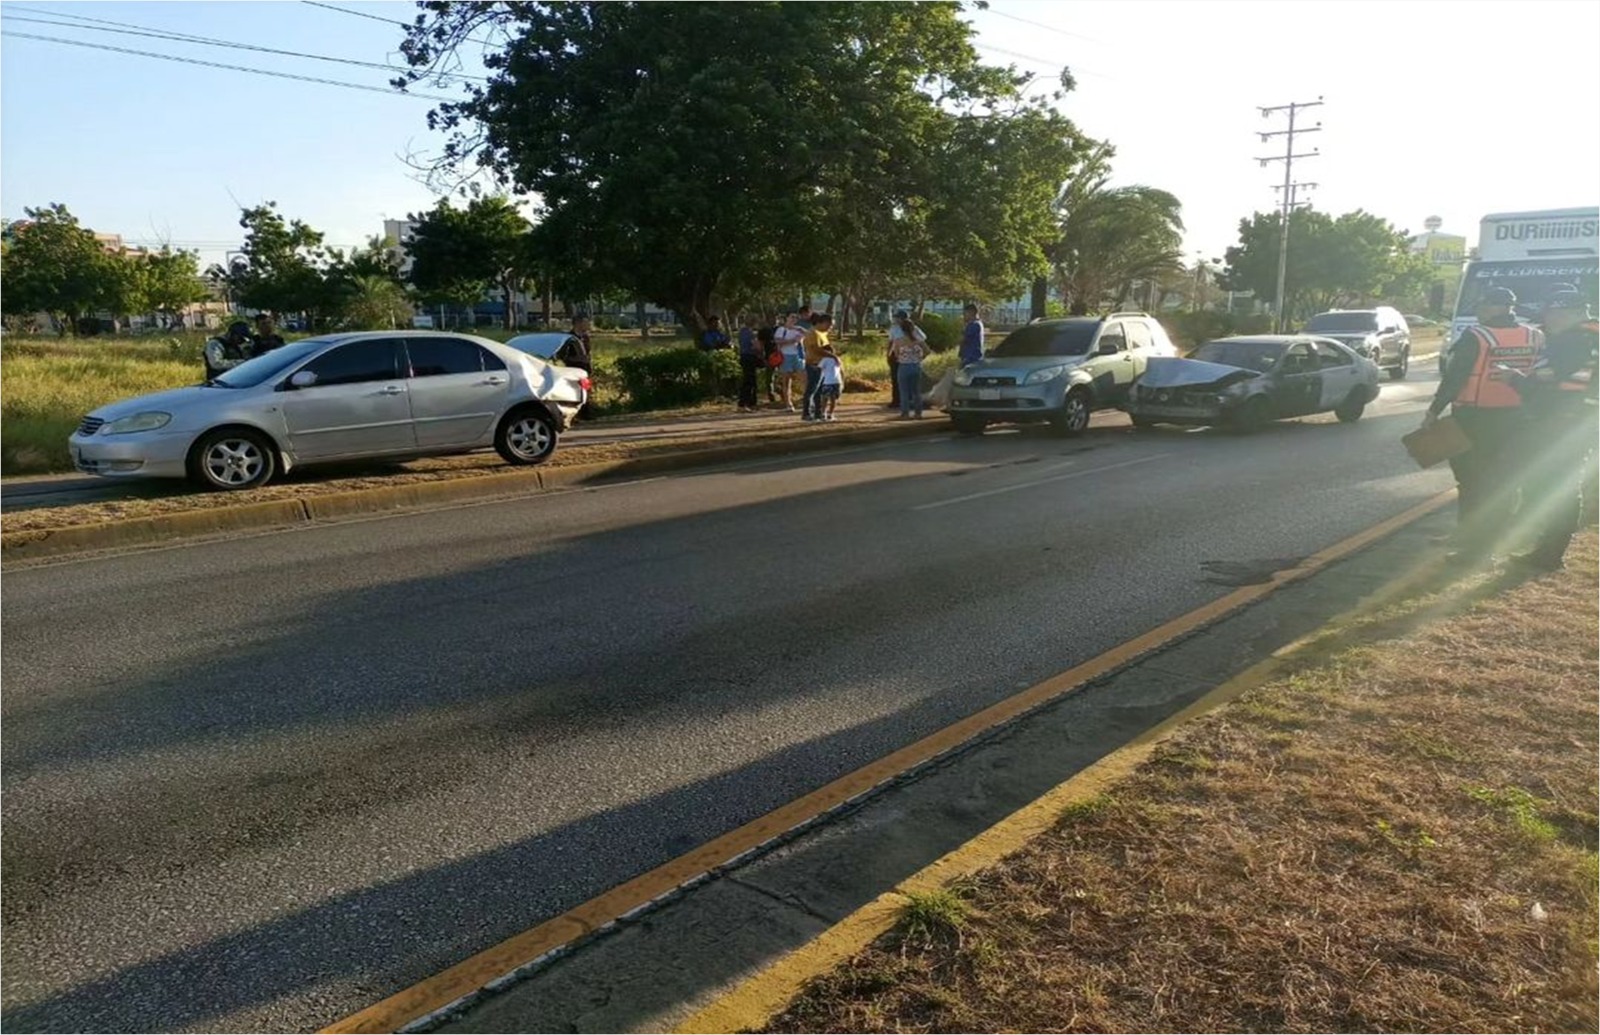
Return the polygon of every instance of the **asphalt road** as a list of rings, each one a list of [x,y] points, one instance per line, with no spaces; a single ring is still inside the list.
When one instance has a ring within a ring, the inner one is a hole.
[[[318,527],[7,572],[3,616],[3,1022],[6,1030],[308,1030],[339,1018],[921,736],[1226,592],[1228,579],[1307,555],[1448,487],[1448,473],[1416,471],[1398,444],[1431,392],[1431,368],[1391,386],[1358,425],[1295,421],[1250,437],[1103,427],[1073,441],[1035,432],[920,440],[559,495]]]

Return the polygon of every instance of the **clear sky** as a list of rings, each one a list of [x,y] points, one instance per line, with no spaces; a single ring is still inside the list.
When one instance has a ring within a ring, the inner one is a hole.
[[[1115,179],[1168,188],[1184,202],[1190,254],[1222,255],[1243,216],[1275,206],[1282,165],[1261,168],[1255,158],[1283,149],[1255,135],[1285,123],[1261,118],[1258,107],[1324,98],[1306,118],[1323,126],[1300,146],[1322,154],[1295,164],[1295,179],[1321,184],[1309,198],[1333,213],[1362,207],[1417,232],[1428,214],[1442,216],[1445,229],[1472,237],[1484,212],[1600,204],[1600,4],[1589,0],[1387,0],[1221,0],[995,0],[990,11],[970,13],[984,58],[1048,73],[1063,62],[1074,69],[1079,87],[1061,106],[1085,132],[1116,144]],[[383,219],[428,207],[433,198],[401,158],[441,142],[426,126],[427,100],[245,74],[248,67],[382,87],[388,76],[379,70],[28,21],[94,18],[290,51],[397,65],[400,28],[377,19],[409,19],[411,3],[329,0],[366,18],[297,2],[58,3],[5,0],[0,6],[0,209],[14,218],[27,206],[63,201],[88,225],[138,241],[198,248],[209,263],[239,242],[238,205],[273,199],[347,248],[380,231]],[[170,54],[231,66],[210,68],[19,38],[22,33]]]

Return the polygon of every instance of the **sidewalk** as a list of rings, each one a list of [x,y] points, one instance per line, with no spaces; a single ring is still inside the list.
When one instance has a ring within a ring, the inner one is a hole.
[[[1434,584],[1427,595],[1396,602],[1345,631],[1370,646],[1310,651],[1306,664],[1189,727],[1108,791],[1066,808],[1053,829],[998,865],[942,890],[904,897],[897,929],[808,987],[766,1031],[857,1031],[1596,1030],[1596,537],[1586,531],[1570,552],[1567,572],[1528,581],[1505,571]]]

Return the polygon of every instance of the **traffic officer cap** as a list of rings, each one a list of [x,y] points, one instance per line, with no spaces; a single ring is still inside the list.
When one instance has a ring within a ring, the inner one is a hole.
[[[1486,306],[1511,306],[1517,302],[1517,297],[1511,289],[1495,285],[1484,292],[1479,304]]]

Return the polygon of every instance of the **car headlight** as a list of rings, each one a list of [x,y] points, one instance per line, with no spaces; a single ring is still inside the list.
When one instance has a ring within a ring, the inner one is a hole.
[[[1065,374],[1069,368],[1067,365],[1058,365],[1033,371],[1026,376],[1022,383],[1027,386],[1049,382]]]
[[[963,367],[955,372],[953,379],[954,384],[960,386],[970,386],[974,376],[974,369],[971,367]]]
[[[159,429],[170,423],[171,417],[170,413],[152,411],[136,414],[109,422],[100,429],[101,434],[111,435],[150,431]]]

